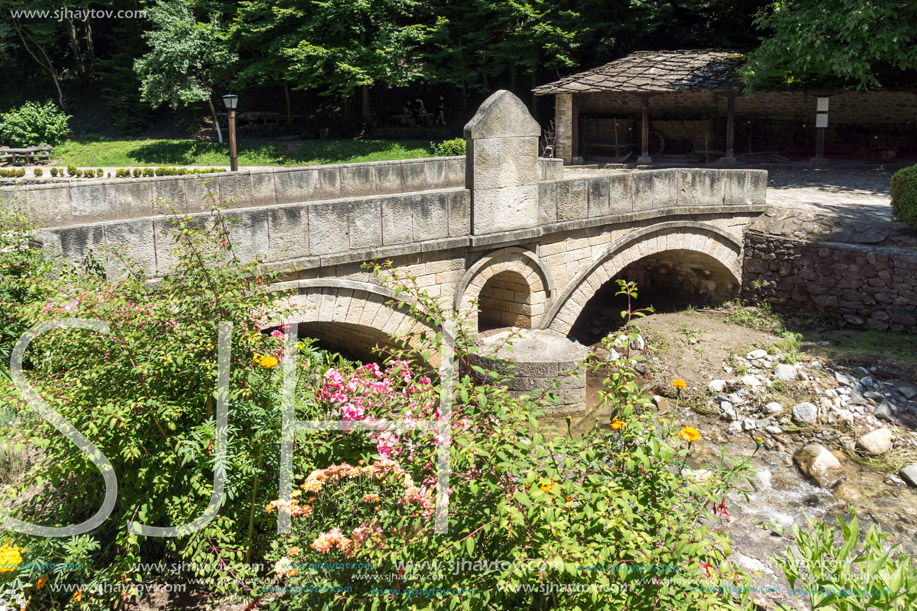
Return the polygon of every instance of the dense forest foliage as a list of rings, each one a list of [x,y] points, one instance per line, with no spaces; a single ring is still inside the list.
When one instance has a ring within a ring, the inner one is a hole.
[[[917,63],[915,5],[902,0],[785,1],[773,4],[760,0],[252,0],[237,2],[221,0],[108,0],[62,4],[57,0],[0,0],[0,77],[6,85],[0,99],[0,112],[28,100],[52,99],[66,107],[92,100],[91,106],[126,133],[148,126],[154,108],[193,109],[210,115],[209,103],[226,90],[245,91],[247,101],[260,109],[307,115],[324,106],[363,121],[398,108],[412,94],[446,95],[451,109],[468,108],[497,87],[509,88],[526,99],[532,86],[644,49],[725,48],[756,51],[745,74],[750,86],[773,78],[796,83],[808,72],[826,73],[858,85],[879,86],[875,73],[880,66],[912,70]]]

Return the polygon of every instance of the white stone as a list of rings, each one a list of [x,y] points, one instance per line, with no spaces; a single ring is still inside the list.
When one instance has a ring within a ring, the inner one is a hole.
[[[757,429],[755,419],[746,418],[742,422],[742,427],[745,431]]]
[[[791,381],[795,379],[797,374],[795,366],[784,364],[778,364],[775,369],[775,377],[780,380],[785,381]]]
[[[848,410],[837,410],[837,416],[842,420],[849,425],[853,425],[854,420],[854,416],[852,412]]]
[[[757,349],[747,354],[747,359],[752,360],[762,359],[767,356],[767,351],[762,349]]]
[[[901,478],[911,486],[917,488],[917,462],[904,468],[900,472]]]
[[[818,410],[816,406],[809,402],[803,402],[793,407],[792,411],[794,419],[800,422],[813,424],[818,422]]]
[[[754,558],[746,556],[742,554],[738,554],[736,560],[736,564],[748,570],[773,575],[773,571],[771,570],[760,561]]]
[[[852,382],[849,377],[842,373],[835,370],[834,374],[836,379],[838,383],[850,386]]]
[[[758,387],[761,383],[757,377],[750,375],[741,377],[741,382],[746,385],[752,387]]]
[[[741,423],[737,420],[736,420],[729,425],[728,430],[730,432],[741,432],[742,428]]]
[[[736,411],[734,407],[730,402],[726,401],[721,401],[719,408],[721,416],[731,421],[735,421],[739,419],[738,418]]]
[[[727,384],[725,380],[713,380],[708,383],[708,388],[711,392],[720,393],[725,389]]]
[[[766,404],[763,408],[764,412],[768,414],[773,415],[781,414],[783,411],[783,407],[781,403],[777,402],[771,402]]]
[[[864,435],[859,438],[857,442],[858,447],[870,454],[879,455],[886,453],[890,449],[893,438],[892,432],[886,428],[881,428]]]
[[[775,425],[765,427],[765,431],[773,435],[778,435],[782,433],[783,432],[781,428],[780,427]]]
[[[794,453],[794,460],[802,472],[823,488],[832,488],[838,485],[843,479],[843,473],[840,463],[834,455],[823,446],[816,444],[808,444]]]

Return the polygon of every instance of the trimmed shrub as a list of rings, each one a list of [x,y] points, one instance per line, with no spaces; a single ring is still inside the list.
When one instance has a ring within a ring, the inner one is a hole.
[[[101,178],[105,176],[105,173],[103,168],[98,168],[96,171],[96,175]]]
[[[132,173],[133,175],[133,177],[137,178],[141,176],[142,172],[143,171],[139,168],[134,168]]]
[[[432,143],[432,147],[433,151],[436,156],[458,156],[466,154],[466,142],[464,138],[457,138],[439,143]]]
[[[72,177],[77,175],[77,170],[76,166],[67,166],[67,174]]]
[[[43,174],[43,170],[40,168],[35,168],[33,171],[34,176],[39,177],[41,177]]]
[[[94,170],[90,169],[86,169],[88,170],[83,171],[83,175],[87,178],[94,178],[95,174]]]
[[[908,224],[912,227],[917,228],[917,164],[900,170],[891,178],[891,196],[892,212],[895,218]]]
[[[35,102],[27,102],[20,107],[0,115],[0,140],[6,141],[13,147],[48,146],[57,146],[69,132],[68,121],[71,117],[63,112],[57,105],[50,101],[43,104]]]
[[[56,168],[51,168],[50,171],[51,176],[53,177],[57,177],[58,175],[58,169]]]

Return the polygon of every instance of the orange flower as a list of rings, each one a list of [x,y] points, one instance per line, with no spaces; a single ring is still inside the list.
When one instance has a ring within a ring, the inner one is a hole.
[[[553,489],[557,486],[557,483],[550,479],[549,479],[540,486],[539,490],[546,494],[550,494]]]
[[[617,430],[623,429],[625,427],[625,423],[619,419],[615,418],[610,425],[612,429]]]
[[[290,548],[288,552],[289,556],[294,556],[299,555],[302,551],[300,547],[293,546],[295,547]]]
[[[82,597],[81,590],[77,590],[74,594],[72,598],[73,601],[78,602],[82,600]]]
[[[678,434],[680,438],[689,443],[691,443],[699,439],[701,435],[697,429],[690,427],[686,426],[680,430]]]
[[[45,585],[47,582],[47,578],[46,576],[42,576],[36,581],[35,586],[37,590],[41,590]]]
[[[253,362],[261,366],[268,369],[275,367],[279,363],[278,359],[272,356],[266,355],[256,354],[253,358]]]
[[[274,502],[271,502],[266,505],[265,510],[268,513],[272,513],[274,508]]]
[[[377,503],[381,500],[380,499],[379,495],[375,494],[366,494],[361,500],[366,503]]]
[[[676,379],[672,381],[672,386],[677,389],[679,390],[687,388],[686,387],[686,382],[680,379]]]

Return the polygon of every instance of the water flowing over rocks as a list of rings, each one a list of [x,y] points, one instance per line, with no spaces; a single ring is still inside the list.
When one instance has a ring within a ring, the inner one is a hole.
[[[824,446],[817,444],[809,444],[798,450],[794,455],[794,460],[804,474],[817,483],[820,487],[828,489],[836,487],[844,478],[840,463],[836,457]]]

